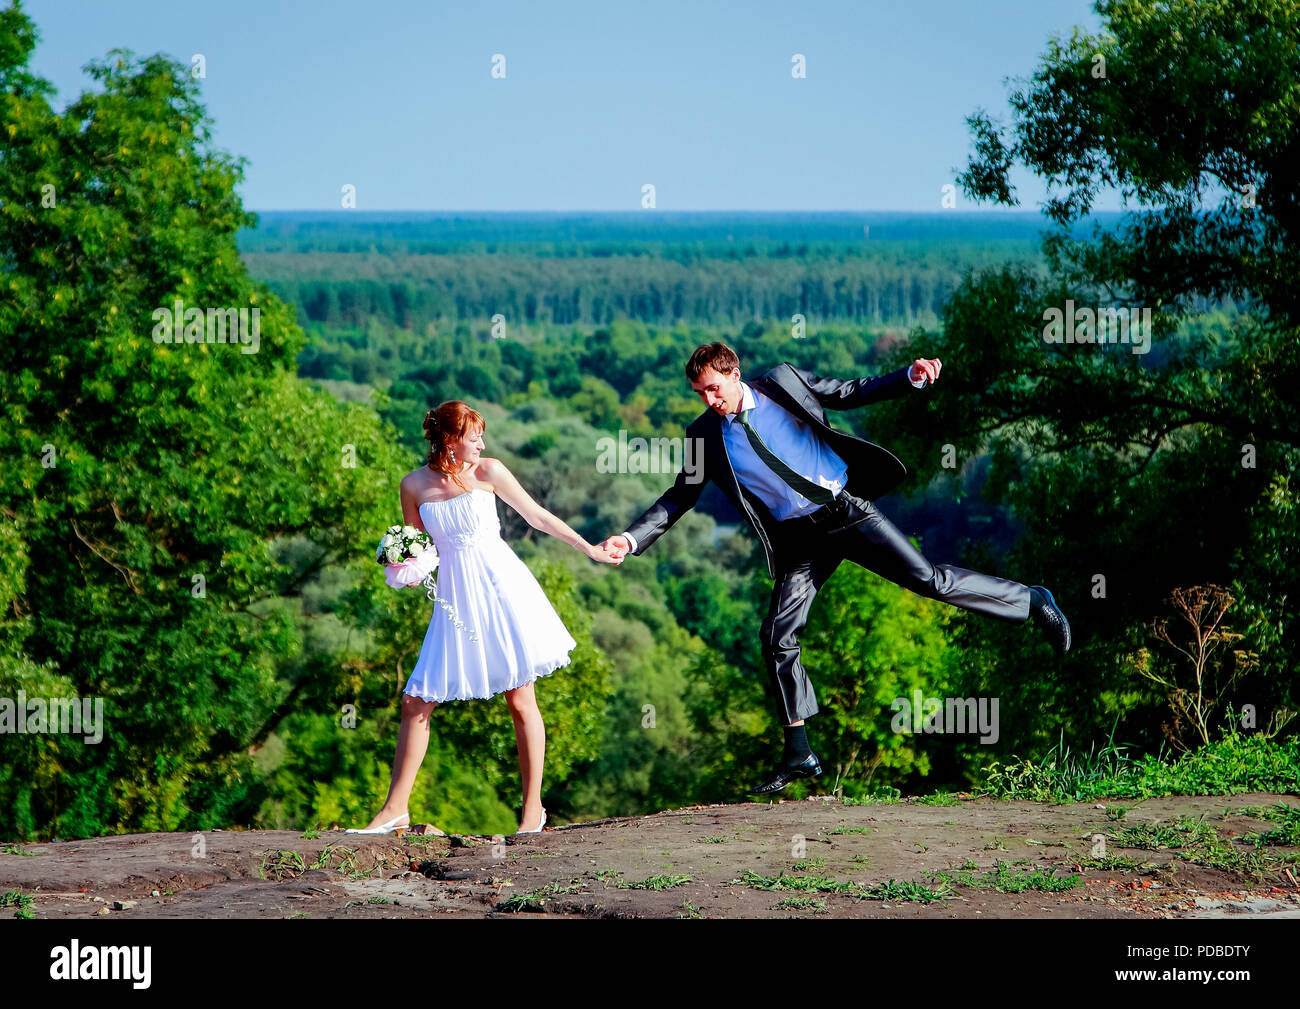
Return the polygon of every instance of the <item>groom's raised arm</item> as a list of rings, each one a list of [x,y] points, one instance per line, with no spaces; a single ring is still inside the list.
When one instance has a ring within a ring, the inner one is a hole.
[[[924,379],[918,384],[909,378],[910,365],[877,377],[866,377],[844,381],[816,376],[810,372],[790,365],[792,369],[800,376],[817,397],[822,406],[830,409],[845,410],[898,397],[924,385]]]

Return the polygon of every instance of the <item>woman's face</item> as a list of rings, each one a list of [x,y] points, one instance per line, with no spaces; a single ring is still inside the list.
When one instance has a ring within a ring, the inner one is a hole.
[[[469,428],[463,438],[450,444],[451,449],[455,455],[456,463],[461,464],[476,465],[484,448],[483,431]]]

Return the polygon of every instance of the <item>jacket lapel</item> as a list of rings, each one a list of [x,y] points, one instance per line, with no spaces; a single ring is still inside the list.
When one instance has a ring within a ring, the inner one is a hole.
[[[808,400],[808,390],[789,369],[784,363],[772,369],[767,373],[747,382],[753,387],[759,388],[763,393],[782,405],[787,411],[797,416],[825,426],[824,413],[814,398],[810,404]]]
[[[725,445],[722,426],[724,419],[712,411],[705,415],[706,425],[706,459],[711,457],[718,464],[712,468],[722,476],[722,489],[734,500],[739,499],[741,489]]]

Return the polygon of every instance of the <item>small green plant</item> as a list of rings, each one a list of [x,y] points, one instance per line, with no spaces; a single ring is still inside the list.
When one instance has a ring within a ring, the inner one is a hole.
[[[725,843],[730,839],[720,836],[713,836],[704,838],[697,839],[698,843],[718,844]]]
[[[891,804],[903,803],[901,791],[893,787],[878,788],[868,795],[857,797],[844,796],[841,800],[842,804],[848,806]]]
[[[827,876],[786,876],[784,872],[777,877],[767,877],[747,870],[737,879],[731,881],[732,885],[742,885],[753,889],[768,890],[789,890],[831,892],[850,892],[857,888],[852,881],[838,882]]]
[[[386,865],[388,860],[383,856],[376,856],[373,864],[368,868],[363,868],[358,865],[356,860],[358,849],[340,845],[327,843],[322,849],[317,858],[309,868],[334,869],[352,879],[368,878]]]
[[[974,889],[988,889],[1004,893],[1019,893],[1029,890],[1056,892],[1066,890],[1081,885],[1080,875],[1056,876],[1056,866],[1046,870],[1037,869],[1019,872],[1011,864],[998,860],[993,868],[981,876],[977,877],[968,872],[960,870],[940,870],[927,874],[933,882],[950,887],[954,885]]]
[[[820,869],[825,866],[825,857],[814,857],[793,863],[792,868],[796,870],[801,870]]]
[[[961,800],[953,793],[941,791],[917,798],[917,803],[921,804],[939,806],[948,806],[960,804]]]
[[[926,903],[944,899],[953,895],[951,884],[944,882],[935,887],[931,887],[912,881],[897,881],[891,878],[887,882],[861,891],[859,897],[863,899],[898,902],[911,901]]]
[[[829,832],[832,835],[863,834],[868,834],[872,832],[871,828],[865,827],[844,828],[837,828]]]
[[[1152,864],[1113,854],[1106,855],[1081,861],[1078,864],[1084,867],[1100,869],[1106,871],[1128,872],[1133,871],[1145,872],[1152,868]]]
[[[17,890],[10,890],[0,897],[0,907],[13,907],[17,909],[12,917],[20,919],[34,919],[34,898],[30,895],[24,894]]]
[[[306,871],[307,867],[302,857],[298,852],[291,850],[277,850],[266,853],[259,868],[259,878],[281,880],[294,877]]]
[[[826,913],[827,908],[824,900],[812,897],[799,895],[793,895],[784,898],[769,909],[774,910],[785,910],[808,911],[815,913]]]
[[[615,887],[627,889],[639,889],[659,891],[673,888],[692,881],[692,876],[677,874],[675,875],[656,875],[642,881],[619,881]]]
[[[574,885],[564,886],[557,880],[533,891],[514,895],[496,905],[496,910],[513,913],[525,910],[543,910],[546,901],[559,895],[580,890],[585,884],[580,881],[573,881]]]
[[[448,843],[448,837],[437,835],[413,835],[408,832],[401,838],[401,843],[405,845],[413,845],[425,849],[432,847],[440,847]],[[517,857],[512,854],[508,858]]]
[[[1213,828],[1199,818],[1183,817],[1171,825],[1147,824],[1133,825],[1125,828],[1110,838],[1117,847],[1157,850],[1164,848],[1174,848],[1195,847],[1216,840],[1217,835]]]
[[[1278,827],[1265,832],[1248,834],[1247,838],[1257,847],[1270,846],[1300,846],[1300,807],[1292,806],[1280,802],[1262,811],[1262,817],[1272,822],[1279,823]]]
[[[681,912],[677,914],[677,918],[688,919],[699,919],[703,917],[700,908],[696,907],[687,901],[683,901],[681,908]]]

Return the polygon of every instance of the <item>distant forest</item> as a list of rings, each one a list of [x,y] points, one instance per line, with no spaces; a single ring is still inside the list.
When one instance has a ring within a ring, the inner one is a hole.
[[[838,215],[660,215],[654,212],[566,217],[539,215],[464,217],[436,214],[403,219],[339,212],[332,215],[279,213],[262,215],[259,231],[243,233],[240,244],[250,269],[285,299],[299,305],[299,323],[354,326],[378,317],[404,329],[431,320],[503,317],[508,326],[605,325],[621,318],[662,325],[680,322],[736,325],[755,320],[853,321],[878,325],[935,325],[942,306],[968,270],[1013,261],[1038,262],[1037,240],[1041,222],[1032,215],[1010,214],[982,223],[979,215]]]

